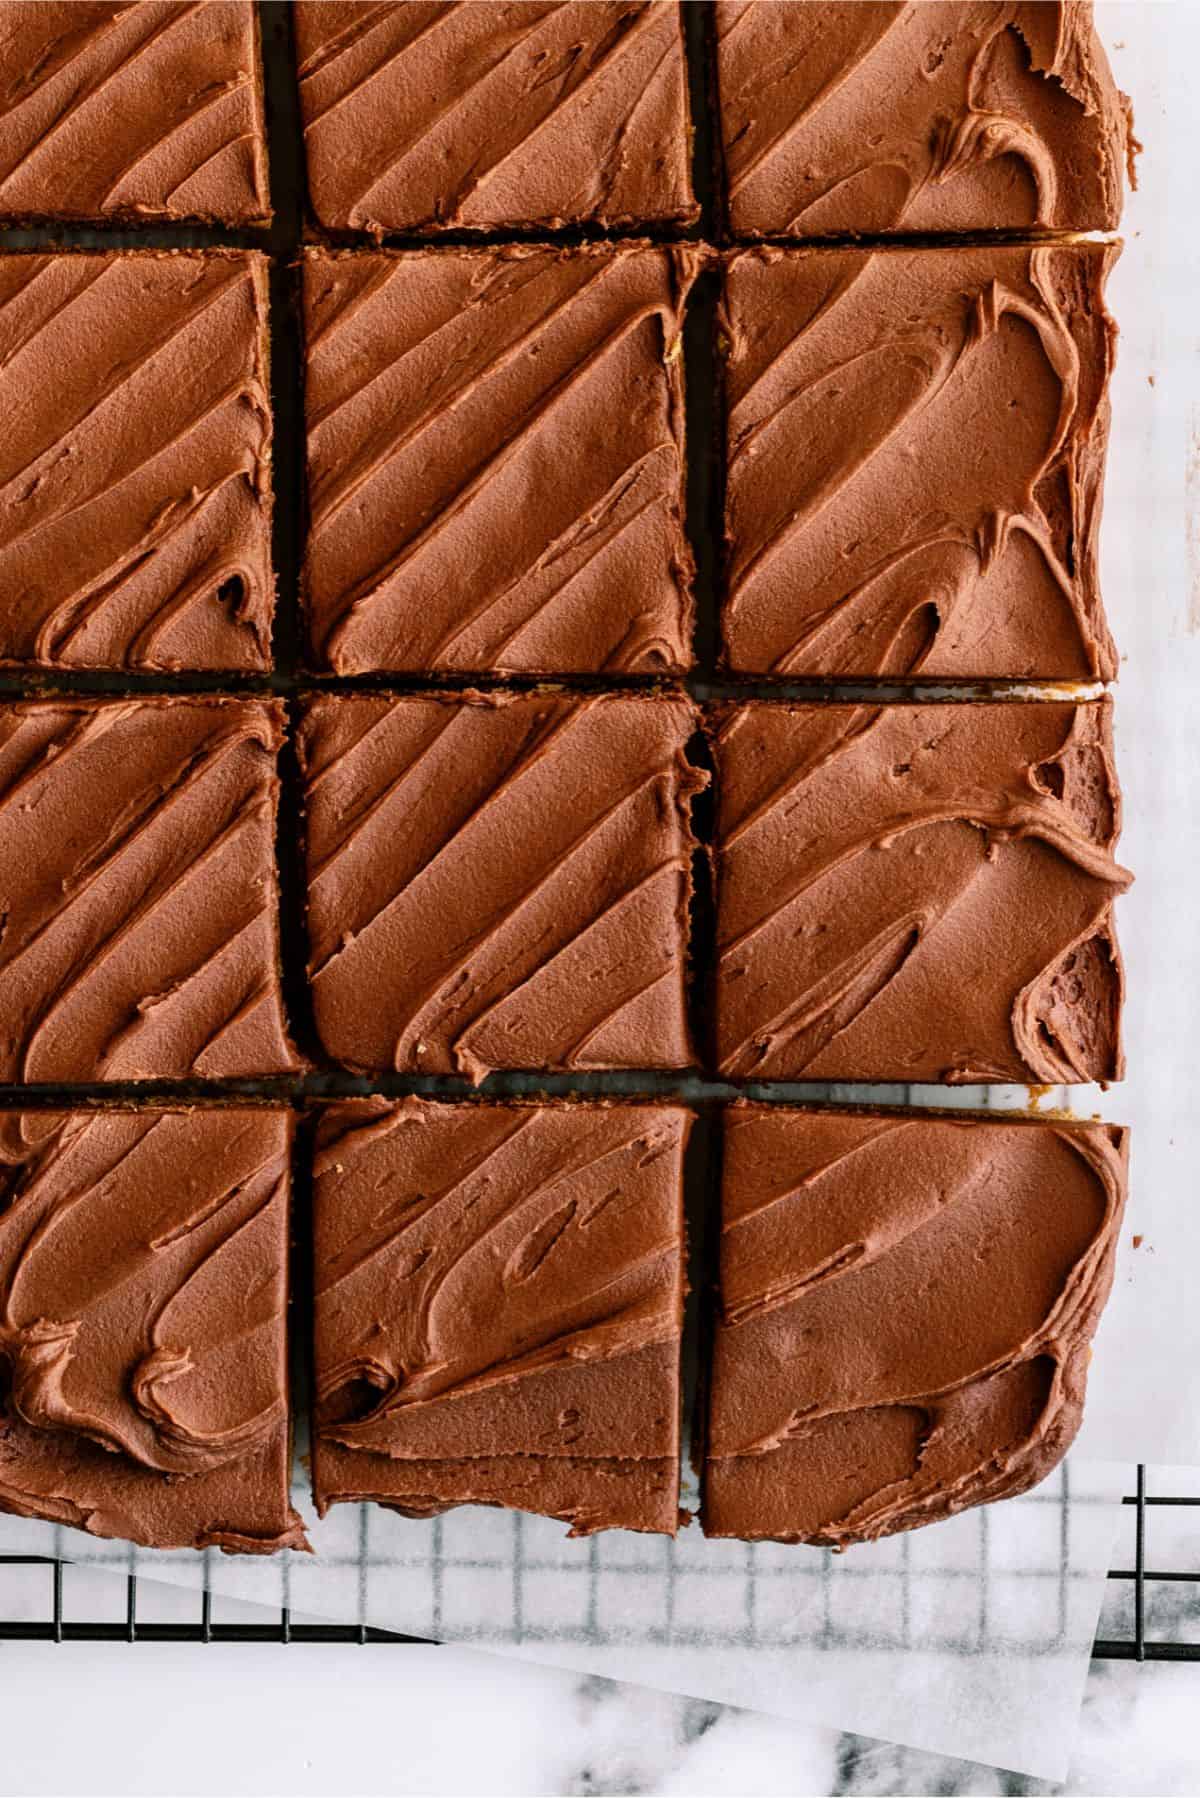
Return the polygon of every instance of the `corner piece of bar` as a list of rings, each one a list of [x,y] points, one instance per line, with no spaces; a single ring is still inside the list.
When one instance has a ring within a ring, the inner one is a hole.
[[[777,4],[772,0],[716,0],[717,70],[729,221],[734,237],[810,237],[921,233],[1112,230],[1119,223],[1129,140],[1127,102],[1115,87],[1090,4],[1075,0],[923,0],[918,4],[825,0],[820,4]]]
[[[157,226],[191,222],[232,227],[263,224],[270,218],[258,10],[251,0],[208,0],[201,6],[154,0],[114,6],[105,0],[0,0],[0,223]]]
[[[702,1518],[706,1535],[845,1546],[913,1528],[1030,1488],[1056,1467],[1076,1434],[1083,1411],[1090,1344],[1109,1293],[1126,1189],[1127,1131],[1114,1125],[900,1111],[839,1113],[737,1104],[727,1110],[722,1194],[721,1299],[711,1380]]]
[[[707,779],[687,758],[699,712],[683,695],[576,695],[542,688],[531,691],[317,698],[307,702],[298,741],[306,781],[309,969],[317,1030],[328,1056],[358,1073],[461,1074],[477,1082],[496,1069],[561,1073],[603,1069],[680,1069],[694,1065],[685,995],[692,852],[690,801]]]
[[[562,1519],[577,1536],[612,1527],[673,1534],[678,1522],[680,1399],[679,1361],[684,1287],[682,1165],[692,1115],[682,1106],[588,1102],[454,1104],[416,1099],[344,1102],[320,1114],[315,1167],[315,1345],[314,1490],[320,1513],[336,1502],[367,1499],[421,1518],[460,1504],[496,1505]]]
[[[307,1546],[300,1518],[289,1503],[290,1447],[286,1331],[291,1114],[252,1105],[186,1108],[124,1105],[120,1109],[0,1110],[0,1509],[157,1549],[186,1548],[257,1554]]]
[[[766,701],[722,708],[713,723],[719,799],[715,848],[718,944],[715,983],[718,1068],[725,1078],[839,1081],[1061,1084],[1119,1079],[1122,974],[1112,904],[1132,878],[1114,860],[1121,806],[1112,757],[1110,700],[1089,702],[806,705]]]

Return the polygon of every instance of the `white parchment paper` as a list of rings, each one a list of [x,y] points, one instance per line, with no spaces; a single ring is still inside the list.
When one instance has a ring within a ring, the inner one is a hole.
[[[1101,2],[1096,11],[1119,85],[1133,96],[1137,133],[1146,145],[1123,225],[1127,246],[1110,279],[1109,302],[1121,328],[1101,545],[1105,601],[1122,659],[1115,714],[1118,765],[1124,791],[1124,832],[1119,855],[1138,880],[1117,911],[1129,986],[1125,1024],[1128,1079],[1106,1095],[1079,1095],[1074,1108],[1100,1111],[1133,1127],[1130,1206],[1115,1289],[1097,1346],[1080,1453],[1164,1462],[1200,1461],[1200,1316],[1194,1279],[1200,1266],[1200,1109],[1194,1095],[1195,1034],[1200,1016],[1200,577],[1200,231],[1194,71],[1200,50],[1200,8],[1194,4]]]
[[[1102,548],[1106,601],[1123,660],[1117,712],[1118,755],[1126,802],[1122,858],[1139,876],[1118,917],[1128,974],[1128,1082],[1108,1094],[1076,1090],[1071,1107],[1133,1125],[1132,1195],[1114,1295],[1099,1338],[1084,1432],[1067,1468],[1030,1495],[847,1555],[704,1540],[693,1528],[675,1542],[617,1534],[574,1543],[552,1522],[473,1509],[418,1523],[365,1507],[343,1507],[311,1530],[316,1555],[255,1560],[135,1551],[41,1524],[0,1517],[0,1553],[50,1553],[250,1600],[446,1639],[814,1721],[1055,1779],[1064,1769],[1131,1462],[1200,1460],[1200,1308],[1193,1297],[1200,1258],[1200,1117],[1191,1065],[1200,1006],[1200,934],[1195,923],[1200,854],[1200,204],[1191,73],[1200,57],[1200,9],[1189,3],[1101,0],[1097,13],[1119,84],[1133,95],[1138,131],[1148,146],[1126,216],[1127,249],[1113,276],[1109,301],[1122,327]],[[955,1103],[1024,1104],[1023,1090],[955,1093]],[[311,1517],[299,1467],[296,1503]],[[944,1089],[913,1096],[944,1105]]]

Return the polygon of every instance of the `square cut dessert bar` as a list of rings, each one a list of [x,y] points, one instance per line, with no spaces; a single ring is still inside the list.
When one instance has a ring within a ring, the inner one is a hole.
[[[357,1072],[459,1073],[477,1082],[496,1068],[564,1072],[587,1069],[682,1068],[694,1063],[686,1016],[685,971],[693,841],[688,805],[706,779],[685,757],[699,714],[686,698],[613,694],[584,698],[541,689],[530,693],[478,693],[314,698],[306,704],[298,745],[306,783],[309,967],[317,1031],[327,1055]]]
[[[180,697],[148,699],[57,699],[0,705],[0,1024],[0,1083],[82,1083],[114,1080],[252,1077],[295,1072],[301,1065],[287,1035],[280,985],[274,831],[284,707],[267,701]]]
[[[312,666],[337,672],[662,673],[691,664],[692,560],[684,528],[682,314],[700,253],[687,247],[518,247],[369,253],[309,251],[303,268],[310,529],[303,577]]]
[[[1110,1080],[1122,1074],[1119,1029],[1123,978],[1113,923],[1113,901],[1131,879],[1114,860],[1121,804],[1112,762],[1111,703],[1104,700],[1079,704],[1027,702],[808,706],[767,701],[720,709],[713,723],[719,794],[715,849],[718,947],[715,978],[717,1065],[726,1078],[834,1081],[1056,1084]]]
[[[453,7],[431,0],[398,4],[301,2],[293,8],[310,201],[320,226],[333,231],[432,233],[450,230],[530,230],[585,225],[612,229],[691,221],[698,215],[690,184],[691,134],[681,12],[673,0],[568,0],[562,5],[520,0],[471,0]]]
[[[147,1546],[260,1553],[306,1545],[300,1520],[289,1504],[290,1445],[286,1333],[291,1114],[249,1105],[197,1108],[131,1106],[0,1111],[0,1509]]]
[[[937,0],[777,5],[774,0],[716,0],[715,17],[717,76],[729,223],[735,237],[1113,229],[1119,221],[1129,140],[1127,103],[1114,85],[1090,6],[1079,0]]]
[[[338,1104],[319,1118],[314,1191],[315,1391],[313,1474],[318,1511],[344,1500],[373,1499],[409,1515],[428,1516],[460,1503],[499,1505],[567,1520],[574,1536],[612,1527],[674,1534],[678,1519],[680,1408],[679,1358],[684,1294],[682,1168],[691,1115],[683,1106],[587,1102],[480,1104],[376,1099]]]
[[[234,226],[263,223],[270,217],[257,8],[248,0],[208,0],[200,6],[157,0],[117,6],[102,0],[0,0],[0,221],[153,224],[193,221]]]
[[[271,415],[268,390],[267,262],[260,253],[215,250],[14,253],[0,256],[0,602],[0,664],[60,670],[257,670],[270,667],[274,585],[271,558]]]
[[[731,255],[725,273],[727,487],[725,588],[722,605],[723,658],[738,671],[791,678],[1110,679],[1118,669],[1100,598],[1097,546],[1116,329],[1102,298],[1114,246],[1086,245],[794,250],[759,248]]]
[[[1091,1342],[1111,1286],[1126,1187],[1127,1132],[1112,1125],[898,1111],[838,1113],[739,1105],[727,1109],[722,1185],[721,1298],[712,1362],[702,1517],[706,1534],[843,1546],[911,1528],[1026,1489],[1048,1475],[1071,1445],[1082,1415]]]

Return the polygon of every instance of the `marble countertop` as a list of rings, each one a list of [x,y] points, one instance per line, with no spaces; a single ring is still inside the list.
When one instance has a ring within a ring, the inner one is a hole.
[[[0,1791],[10,1794],[256,1794],[599,1794],[836,1794],[963,1793],[1193,1794],[1200,1790],[1199,1665],[1096,1663],[1092,1668],[1068,1784],[1062,1787],[865,1739],[462,1650],[427,1648],[138,1647],[0,1645]]]
[[[1064,1786],[841,1732],[462,1648],[417,1646],[113,1645],[0,1643],[0,1794],[54,1794],[289,1795],[428,1794],[663,1794],[704,1795],[845,1794],[1200,1794],[1200,1663],[1093,1662]],[[1200,1570],[1200,1507],[1173,1505],[1146,1513],[1146,1640],[1200,1643],[1200,1588],[1193,1582],[1155,1580],[1153,1570]],[[125,1583],[111,1574],[77,1566],[70,1570],[68,1615],[101,1621],[123,1617]],[[194,1595],[144,1579],[139,1584],[139,1620],[170,1623],[194,1615]],[[1131,1582],[1109,1580],[1099,1634],[1128,1641],[1133,1627]],[[1200,1469],[1150,1469],[1148,1491],[1200,1498]],[[274,1614],[221,1598],[215,1621],[274,1621]],[[1132,1561],[1132,1512],[1115,1549],[1119,1567]]]

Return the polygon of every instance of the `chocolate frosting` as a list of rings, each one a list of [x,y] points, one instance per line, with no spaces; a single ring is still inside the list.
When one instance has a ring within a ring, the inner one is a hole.
[[[1119,830],[1119,795],[1112,763],[1110,701],[1099,702],[800,707],[767,702],[726,709],[714,740],[719,774],[717,1031],[719,1068],[727,1077],[849,1081],[1058,1084],[1119,1078],[1122,977],[1110,906],[1131,878],[1112,858]]]
[[[493,1069],[681,1068],[693,1062],[685,1011],[685,956],[692,848],[688,802],[706,783],[684,754],[698,714],[685,698],[609,695],[587,698],[539,692],[314,699],[307,706],[298,743],[307,783],[310,976],[318,1031],[327,1054],[358,1072],[460,1073],[477,1082]]]
[[[1026,1490],[1056,1466],[1076,1433],[1082,1413],[1090,1343],[1109,1291],[1125,1193],[1126,1131],[1113,1126],[939,1118],[910,1113],[836,1115],[739,1106],[726,1113],[721,1252],[722,1311],[715,1342],[703,1519],[706,1533],[839,1545],[869,1540]]]
[[[300,1519],[288,1505],[289,1442],[285,1324],[290,1116],[265,1109],[0,1111],[0,1508],[159,1548],[215,1546],[247,1553],[306,1546]]]
[[[1044,0],[923,0],[919,3],[776,4],[766,0],[717,0],[718,74],[730,220],[737,236],[976,231],[1003,229],[1111,230],[1120,222],[1128,123],[1087,3]]]
[[[270,552],[271,420],[266,371],[267,260],[256,253],[212,250],[0,255],[0,411],[0,662],[53,668],[254,669],[269,667],[274,587]]]
[[[568,0],[562,5],[490,0],[447,6],[439,0],[392,5],[300,1],[294,11],[311,203],[322,226],[371,232],[541,228],[587,223],[612,229],[654,221],[686,221],[698,216],[689,178],[691,132],[679,7],[642,0]]]
[[[0,1081],[42,1083],[189,1077],[247,1077],[296,1071],[301,1065],[287,1038],[279,981],[274,825],[283,706],[256,701],[181,698],[138,701],[58,700],[0,706]]]
[[[1118,668],[1099,593],[1097,542],[1116,328],[1103,303],[1104,281],[1117,251],[1111,245],[750,252],[730,258],[725,293],[728,423],[727,582],[722,621],[726,659],[736,669],[794,677],[1113,678]]]
[[[256,8],[247,0],[206,0],[204,5],[177,4],[177,0],[142,0],[116,5],[107,0],[4,0],[0,7],[0,219],[165,222],[193,219],[236,225],[267,220],[269,211]]]
[[[663,672],[691,663],[691,556],[683,525],[682,308],[699,260],[691,249],[511,246],[488,250],[333,255],[311,251],[304,266],[310,527],[305,576],[311,647],[317,665],[347,674],[381,669],[540,672]]]
[[[314,1481],[319,1510],[343,1499],[370,1497],[413,1515],[428,1515],[459,1502],[499,1504],[563,1518],[576,1536],[609,1527],[675,1532],[677,1511],[683,1270],[682,1162],[691,1116],[683,1107],[612,1104],[460,1105],[376,1099],[337,1106],[322,1116],[315,1165],[316,1407]]]

